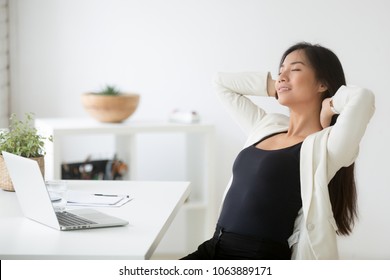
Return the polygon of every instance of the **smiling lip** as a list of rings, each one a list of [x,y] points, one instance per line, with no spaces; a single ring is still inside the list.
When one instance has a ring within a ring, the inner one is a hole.
[[[277,91],[279,92],[283,92],[291,90],[290,89],[290,88],[286,86],[282,86],[277,88],[279,89]]]

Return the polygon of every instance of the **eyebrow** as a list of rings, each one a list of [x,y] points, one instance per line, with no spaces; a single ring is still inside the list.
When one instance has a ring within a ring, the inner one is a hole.
[[[294,61],[289,64],[291,65],[299,64],[306,65],[304,62],[300,61]],[[284,67],[284,62],[280,67],[282,67],[280,68]]]

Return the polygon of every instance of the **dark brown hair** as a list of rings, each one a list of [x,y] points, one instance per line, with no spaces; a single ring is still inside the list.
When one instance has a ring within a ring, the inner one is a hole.
[[[337,172],[328,185],[329,194],[333,212],[338,228],[337,233],[341,235],[349,235],[352,231],[357,213],[357,195],[354,172],[354,163],[347,167],[343,167]],[[299,50],[303,51],[314,70],[317,80],[326,85],[328,89],[323,95],[323,99],[333,96],[342,85],[346,85],[345,75],[341,64],[337,56],[330,50],[319,45],[314,45],[305,42],[301,42],[292,46],[286,50],[281,59],[279,67],[282,65],[287,55],[294,51]],[[335,124],[338,115],[333,115],[331,126]]]

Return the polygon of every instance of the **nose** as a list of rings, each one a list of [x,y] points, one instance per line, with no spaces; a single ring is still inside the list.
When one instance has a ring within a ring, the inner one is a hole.
[[[278,83],[283,82],[285,82],[287,80],[287,76],[285,72],[286,71],[281,71],[278,77],[277,81]]]

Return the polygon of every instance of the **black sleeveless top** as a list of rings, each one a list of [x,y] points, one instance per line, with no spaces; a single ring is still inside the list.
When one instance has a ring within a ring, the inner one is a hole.
[[[293,231],[295,219],[299,210],[302,206],[300,187],[300,170],[299,166],[301,142],[290,147],[274,150],[263,150],[255,147],[255,144],[244,149],[238,154],[233,166],[233,181],[224,201],[222,210],[219,218],[218,225],[223,228],[225,232],[230,232],[260,238],[270,239],[285,244]]]

